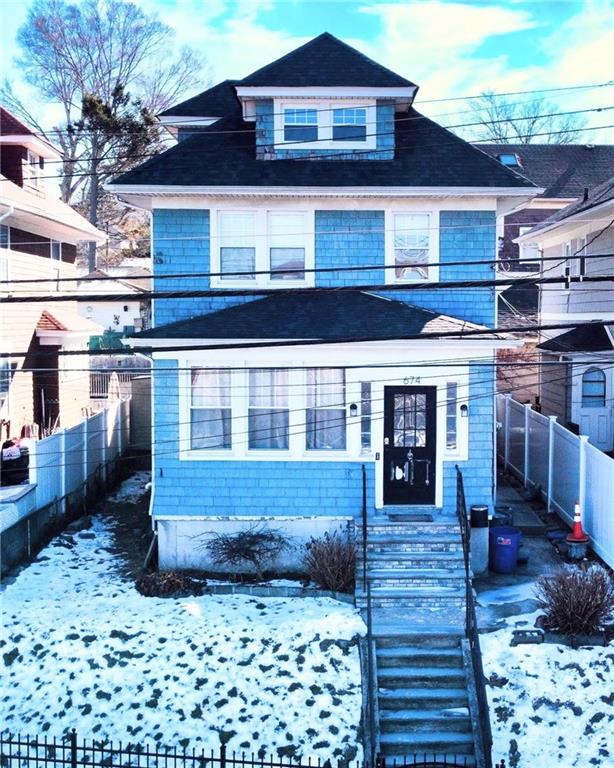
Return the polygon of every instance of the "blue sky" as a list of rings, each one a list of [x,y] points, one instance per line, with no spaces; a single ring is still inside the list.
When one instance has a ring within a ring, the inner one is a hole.
[[[154,13],[176,30],[177,42],[193,44],[207,55],[213,81],[246,75],[326,29],[421,86],[419,101],[479,93],[484,90],[507,91],[602,82],[614,79],[614,0],[588,0],[584,2],[508,0],[504,2],[433,0],[415,2],[328,0],[137,0],[146,11]],[[0,0],[0,67],[20,90],[19,72],[13,64],[16,31],[26,16],[28,1]],[[548,97],[562,108],[588,108],[614,104],[614,87]],[[54,109],[35,102],[31,91],[28,98],[46,126],[54,121]],[[433,104],[423,108],[431,115],[443,115],[441,122],[449,121],[448,112],[457,105]],[[588,116],[592,125],[614,123],[614,112]],[[594,131],[593,142],[614,141],[614,131]]]

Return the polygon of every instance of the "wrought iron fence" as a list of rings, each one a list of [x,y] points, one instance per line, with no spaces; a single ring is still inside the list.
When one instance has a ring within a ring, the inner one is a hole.
[[[169,748],[154,747],[116,742],[79,739],[74,729],[63,738],[35,737],[0,734],[0,765],[4,768],[335,768],[357,768],[469,768],[473,763],[472,758],[465,756],[441,756],[418,754],[395,760],[378,757],[373,764],[369,760],[348,762],[342,759],[335,761],[274,755],[235,753],[222,744],[218,750]],[[494,768],[506,768],[503,761]]]
[[[468,640],[477,696],[480,736],[485,768],[492,768],[492,735],[481,655],[478,630],[475,612],[475,603],[470,574],[470,541],[471,531],[468,519],[462,472],[457,465],[457,494],[456,498],[457,514],[460,527],[463,551],[465,571],[466,599],[465,633]]]

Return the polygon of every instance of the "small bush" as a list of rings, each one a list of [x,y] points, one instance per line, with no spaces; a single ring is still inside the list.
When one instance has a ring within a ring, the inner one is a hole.
[[[605,623],[614,611],[614,580],[604,568],[593,564],[587,571],[574,567],[564,567],[550,574],[541,576],[536,583],[535,590],[538,603],[544,612],[543,626],[547,629],[571,635],[590,634],[602,629]]]
[[[199,595],[203,593],[205,585],[201,582],[191,578],[182,573],[174,571],[146,572],[136,583],[136,588],[143,596],[162,597],[192,595]]]
[[[311,538],[306,545],[306,550],[303,560],[304,567],[311,580],[323,589],[342,592],[351,592],[354,588],[356,561],[356,546],[349,536],[343,538],[337,531],[331,534],[326,533],[320,538]]]
[[[264,570],[266,565],[271,566],[278,556],[290,546],[288,539],[277,530],[268,528],[264,526],[256,525],[248,529],[231,534],[215,534],[213,538],[204,543],[203,546],[209,554],[214,563],[218,565],[226,565],[239,566],[247,564],[252,566],[259,580],[264,580]]]

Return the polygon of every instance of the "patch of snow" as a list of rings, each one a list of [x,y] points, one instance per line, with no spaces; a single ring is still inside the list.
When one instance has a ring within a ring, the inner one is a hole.
[[[107,501],[114,502],[128,502],[135,503],[139,501],[151,487],[151,471],[137,471],[121,483],[120,487],[112,494],[107,497]]]
[[[550,644],[509,646],[513,628],[532,629],[539,612],[509,618],[506,628],[480,636],[484,671],[486,678],[494,743],[493,750],[494,763],[505,757],[507,765],[519,768],[533,768],[537,765],[556,766],[560,768],[613,767],[614,763],[614,748],[612,738],[614,730],[614,694],[612,686],[614,666],[614,653],[612,647],[593,647],[574,650],[565,646]]]
[[[0,721],[8,731],[57,736],[76,726],[79,738],[195,748],[217,748],[223,739],[233,751],[275,752],[295,748],[295,754],[332,759],[346,751],[360,759],[361,673],[356,639],[366,628],[354,608],[327,598],[287,599],[238,595],[163,599],[142,597],[120,573],[110,523],[95,516],[89,539],[63,534],[52,542],[3,592],[2,689],[0,696]],[[133,491],[120,490],[125,499]]]

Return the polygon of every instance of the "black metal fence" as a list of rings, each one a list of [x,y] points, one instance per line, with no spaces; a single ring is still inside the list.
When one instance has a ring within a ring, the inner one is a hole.
[[[456,466],[457,478],[457,512],[461,533],[465,569],[466,601],[465,632],[469,645],[478,706],[480,735],[484,758],[485,768],[492,768],[492,735],[482,662],[478,631],[475,612],[475,604],[470,574],[470,541],[471,531],[468,519],[462,472]]]
[[[341,759],[334,761],[306,758],[299,759],[275,755],[235,753],[221,745],[218,751],[174,748],[170,749],[93,740],[79,740],[73,729],[64,738],[34,737],[0,734],[0,768],[467,768],[474,765],[473,758],[459,756],[437,757],[433,755],[414,755],[401,759],[389,760],[380,756],[374,763],[357,761],[349,762]],[[503,761],[494,768],[506,768]]]

